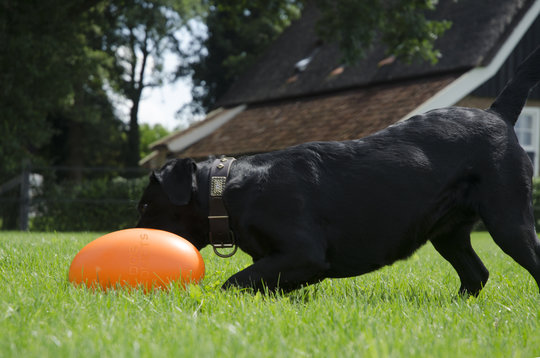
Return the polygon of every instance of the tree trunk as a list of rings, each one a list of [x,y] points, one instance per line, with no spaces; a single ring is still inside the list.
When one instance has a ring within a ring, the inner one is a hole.
[[[133,104],[130,110],[130,119],[128,133],[128,150],[126,158],[126,167],[138,167],[140,159],[140,139],[138,119],[138,113],[140,98],[140,93],[136,97],[132,99]]]
[[[138,119],[138,111],[143,89],[146,87],[144,79],[146,66],[149,55],[148,46],[149,32],[146,30],[144,39],[141,44],[141,49],[142,55],[141,64],[138,74],[136,70],[138,58],[135,54],[137,53],[135,42],[136,37],[134,34],[134,29],[130,27],[131,41],[130,48],[133,55],[131,66],[130,81],[130,87],[127,96],[132,102],[132,106],[130,110],[130,120],[128,132],[128,144],[126,160],[127,167],[135,168],[139,166],[140,156],[140,137]]]

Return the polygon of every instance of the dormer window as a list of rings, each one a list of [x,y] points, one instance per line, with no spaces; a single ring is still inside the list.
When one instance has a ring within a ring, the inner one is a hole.
[[[321,46],[318,42],[315,48],[313,49],[309,55],[303,58],[297,62],[296,63],[294,67],[294,71],[296,74],[304,72],[308,67],[316,55],[319,51]]]
[[[301,72],[305,71],[309,64],[312,60],[312,56],[310,56],[298,61],[295,65],[295,72]]]

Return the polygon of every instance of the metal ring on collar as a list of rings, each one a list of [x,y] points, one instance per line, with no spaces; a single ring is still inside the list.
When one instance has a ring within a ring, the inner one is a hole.
[[[231,244],[217,244],[211,243],[213,249],[215,254],[220,257],[223,258],[227,258],[231,257],[237,252],[238,246],[236,245],[234,233],[231,230],[229,234],[231,239]],[[224,248],[230,248],[234,249],[231,252],[227,253],[222,253],[217,250],[222,249]]]

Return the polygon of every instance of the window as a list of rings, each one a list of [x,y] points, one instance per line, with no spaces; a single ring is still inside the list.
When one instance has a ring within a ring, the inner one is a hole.
[[[529,156],[534,166],[534,176],[539,176],[539,134],[540,108],[534,107],[525,107],[519,117],[514,128],[519,142]]]

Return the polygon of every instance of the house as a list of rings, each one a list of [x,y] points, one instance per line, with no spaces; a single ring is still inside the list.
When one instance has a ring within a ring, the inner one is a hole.
[[[306,6],[300,19],[292,23],[268,49],[258,62],[243,75],[218,102],[217,108],[202,121],[183,131],[175,133],[151,145],[155,152],[140,162],[143,166],[154,168],[160,166],[169,157],[190,157],[199,159],[222,154],[234,156],[271,151],[304,142],[323,140],[347,140],[366,136],[413,115],[432,109],[454,105],[487,108],[514,72],[517,66],[540,42],[540,0],[441,0],[430,18],[451,20],[452,26],[435,44],[443,55],[436,65],[421,63],[406,64],[385,55],[384,47],[376,44],[356,66],[345,66],[340,63],[341,54],[336,44],[320,42],[314,28],[320,12],[313,6]],[[535,89],[515,128],[520,141],[531,157],[538,175],[540,151],[540,89]]]

